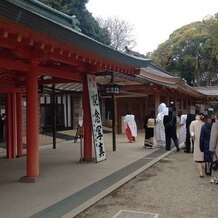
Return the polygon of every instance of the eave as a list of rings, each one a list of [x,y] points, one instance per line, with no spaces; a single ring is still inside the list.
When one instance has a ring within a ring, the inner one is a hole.
[[[209,101],[218,101],[218,86],[204,86],[202,87],[194,87],[193,89],[197,90],[196,91],[201,93],[207,97],[205,98]]]
[[[152,82],[158,85],[166,87],[172,89],[174,89],[187,95],[194,96],[192,97],[199,98],[206,98],[206,96],[202,93],[199,92],[192,87],[187,84],[182,78],[178,77],[171,76],[160,70],[161,74],[160,75],[149,72],[148,69],[144,68],[145,69],[140,69],[140,71],[139,76]]]
[[[60,12],[53,10],[51,13],[46,6],[43,11],[42,3],[36,1],[14,0],[7,0],[3,1],[0,1],[0,10],[1,18],[0,16],[1,23],[0,27],[5,35],[5,31],[9,34],[17,34],[17,37],[22,40],[29,40],[33,43],[39,43],[39,46],[48,47],[58,50],[62,53],[67,53],[67,55],[76,55],[76,57],[88,63],[99,66],[95,70],[99,70],[106,69],[124,73],[135,73],[135,68],[146,67],[149,61],[149,60],[129,56],[119,52],[92,39],[81,33],[76,31],[64,22],[61,22],[61,17]],[[51,15],[60,19],[51,19]]]

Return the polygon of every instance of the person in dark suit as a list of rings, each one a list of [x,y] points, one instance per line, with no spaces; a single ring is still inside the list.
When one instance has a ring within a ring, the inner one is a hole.
[[[210,140],[211,132],[212,125],[214,121],[215,120],[211,118],[213,117],[208,116],[205,123],[203,125],[201,129],[200,138],[200,151],[204,153],[204,161],[205,165],[204,167],[206,176],[207,175],[211,175],[212,170],[211,166],[212,166],[213,159],[213,155],[211,151],[209,149]]]
[[[191,153],[191,139],[192,141],[190,134],[189,128],[192,121],[195,120],[196,115],[195,112],[195,106],[190,106],[189,109],[189,111],[187,115],[186,124],[186,133],[185,148],[184,152],[187,153]]]
[[[165,128],[166,146],[165,150],[171,150],[171,139],[172,139],[178,151],[180,150],[179,148],[179,144],[177,135],[176,130],[176,121],[177,121],[175,112],[175,108],[172,107],[174,106],[170,106],[169,109],[169,114],[164,116],[163,121],[164,126]]]

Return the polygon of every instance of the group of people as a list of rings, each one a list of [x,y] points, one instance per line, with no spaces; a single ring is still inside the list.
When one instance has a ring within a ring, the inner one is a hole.
[[[190,137],[189,141],[192,146],[188,147],[193,154],[193,158],[197,165],[199,172],[199,176],[204,179],[204,175],[208,175],[212,177],[211,178],[210,182],[213,183],[218,184],[218,169],[212,169],[212,165],[213,161],[217,160],[218,152],[218,121],[215,116],[211,116],[210,114],[202,114],[198,113],[197,115],[196,113],[195,119],[190,123],[189,130]],[[190,152],[187,149],[187,144],[188,140],[187,139],[185,143],[186,147],[186,152]]]
[[[217,160],[218,152],[218,128],[215,126],[218,126],[218,120],[216,120],[216,117],[207,111],[203,113],[195,112],[195,106],[190,106],[188,113],[184,115],[181,115],[180,119],[178,135],[179,135],[179,143],[184,143],[184,148],[186,153],[193,153],[193,160],[197,163],[197,167],[199,172],[199,175],[202,179],[205,175],[203,174],[212,176],[210,182],[218,184],[218,171],[212,169],[212,165],[213,161]]]
[[[179,145],[184,144],[184,151],[187,153],[193,153],[193,160],[197,163],[197,167],[199,171],[199,175],[202,179],[206,175],[211,175],[211,179],[210,182],[218,184],[218,170],[213,170],[211,166],[213,161],[217,160],[218,154],[218,112],[217,115],[217,119],[209,114],[203,113],[203,114],[196,112],[194,106],[189,106],[188,113],[180,116],[179,122],[173,102],[171,102],[168,108],[165,103],[161,103],[158,108],[158,113],[155,119],[155,114],[150,114],[145,116],[144,123],[145,134],[144,147],[153,148],[155,145],[159,147],[163,147],[167,150],[171,150],[173,141],[177,151],[181,151]],[[128,138],[130,142],[134,142],[136,138],[137,134],[137,128],[134,115],[129,111],[128,114],[124,117],[124,121],[127,138]]]
[[[158,108],[158,113],[156,119],[155,119],[154,115],[148,115],[146,116],[144,121],[145,137],[145,141],[144,146],[147,147],[153,147],[154,145],[154,138],[156,142],[156,144],[160,147],[165,147],[166,150],[171,150],[171,142],[172,140],[178,152],[180,150],[179,145],[179,140],[177,136],[176,125],[177,127],[177,118],[175,108],[173,104],[174,103],[171,103],[168,108],[165,103],[161,103]],[[149,126],[149,119],[153,119],[153,128],[152,135],[148,133],[152,131],[150,129],[149,132],[148,132]],[[148,144],[147,141],[151,141]]]

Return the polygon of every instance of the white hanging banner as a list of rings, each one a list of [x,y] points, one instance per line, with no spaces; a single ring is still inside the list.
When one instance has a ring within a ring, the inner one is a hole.
[[[98,162],[102,161],[106,159],[106,155],[104,146],[103,129],[101,118],[99,103],[99,99],[98,94],[96,80],[94,75],[87,75],[88,86],[89,90],[89,96],[91,112],[92,121],[93,133],[94,144],[96,157],[96,161]]]

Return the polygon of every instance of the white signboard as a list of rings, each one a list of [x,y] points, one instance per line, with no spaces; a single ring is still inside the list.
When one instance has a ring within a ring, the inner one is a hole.
[[[106,159],[106,155],[104,146],[103,129],[101,118],[99,103],[99,99],[98,95],[97,86],[95,78],[95,76],[91,75],[87,75],[88,85],[89,90],[89,94],[91,113],[92,120],[93,132],[94,144],[96,156],[96,161],[98,162],[102,161]]]

